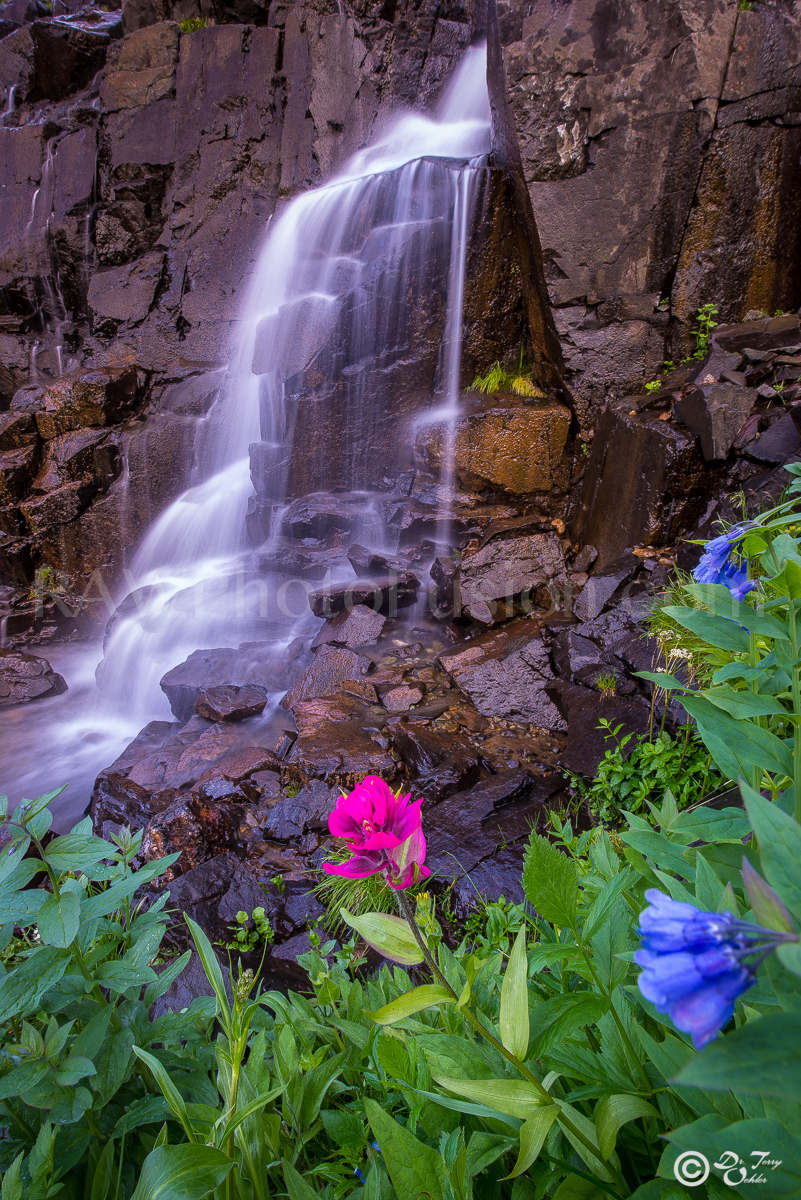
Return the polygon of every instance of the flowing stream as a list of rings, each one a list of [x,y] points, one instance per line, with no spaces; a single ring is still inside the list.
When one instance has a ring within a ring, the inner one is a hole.
[[[280,659],[318,624],[304,599],[289,605],[281,565],[288,505],[312,492],[343,493],[360,513],[350,540],[374,549],[392,549],[393,538],[383,519],[374,460],[374,440],[393,418],[392,372],[413,342],[417,308],[431,286],[432,269],[443,266],[442,331],[435,374],[421,419],[439,421],[446,429],[442,455],[443,539],[447,537],[447,502],[453,491],[453,431],[459,403],[462,316],[468,237],[491,140],[485,49],[468,50],[432,116],[410,113],[395,117],[369,147],[353,156],[336,178],[292,200],[271,220],[243,304],[230,365],[211,411],[197,429],[194,483],[157,518],[141,544],[128,571],[129,590],[107,630],[103,651],[72,648],[44,651],[71,686],[65,695],[12,711],[0,739],[5,791],[36,791],[70,779],[70,817],[86,805],[94,777],[149,720],[171,718],[159,679],[194,650],[258,642],[275,648],[276,704],[284,690]],[[333,435],[319,428],[309,393],[320,379],[329,382],[317,402],[320,418],[336,404]],[[377,401],[376,379],[389,379],[387,396]],[[413,430],[400,428],[396,435],[408,442]]]

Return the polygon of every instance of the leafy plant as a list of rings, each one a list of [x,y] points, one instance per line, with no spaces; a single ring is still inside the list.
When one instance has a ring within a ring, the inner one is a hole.
[[[712,330],[717,326],[716,316],[719,308],[713,303],[708,303],[699,307],[696,314],[695,325],[692,331],[695,342],[695,349],[692,357],[699,360],[705,359],[709,352],[709,343]]]
[[[209,23],[208,19],[204,17],[190,17],[179,22],[179,27],[182,33],[189,34],[196,32],[207,27]]]
[[[521,355],[521,361],[517,372],[509,372],[500,361],[494,362],[485,376],[477,375],[468,389],[487,394],[503,391],[510,391],[515,394],[532,398],[544,398],[545,393],[535,385],[532,379],[532,369],[524,370]]]
[[[640,813],[651,803],[660,803],[669,790],[673,795],[680,810],[702,800],[720,788],[726,779],[715,766],[709,752],[691,726],[685,727],[675,738],[663,730],[650,737],[623,732],[622,724],[612,725],[608,719],[602,717],[597,728],[604,730],[606,740],[612,743],[598,766],[595,778],[589,783],[574,775],[569,776],[574,790],[583,797],[594,818],[605,823],[618,823],[623,812]]]
[[[153,967],[166,929],[166,893],[148,907],[135,902],[135,891],[158,878],[177,856],[156,860],[134,872],[132,864],[141,847],[141,837],[124,830],[112,843],[92,835],[90,819],[44,844],[52,821],[49,806],[59,791],[20,805],[9,817],[5,798],[0,798],[0,943],[6,955],[0,973],[0,1122],[9,1132],[0,1143],[0,1168],[4,1173],[2,1200],[42,1200],[58,1192],[66,1198],[102,1194],[104,1182],[116,1177],[118,1194],[129,1194],[136,1170],[165,1118],[166,1108],[144,1079],[131,1049],[135,1042],[154,1049],[173,1079],[190,1088],[204,1064],[204,1035],[209,1017],[207,1004],[197,1000],[186,1013],[150,1018],[150,1008],[187,966],[188,952],[157,974]]]
[[[646,392],[652,393],[657,392],[661,389],[662,383],[662,379],[658,378],[653,380],[646,382],[645,387]]]
[[[228,940],[220,944],[226,949],[245,953],[270,944],[274,941],[275,933],[263,907],[255,907],[250,915],[244,909],[237,912],[235,922],[227,926],[230,936]]]
[[[617,693],[618,679],[614,673],[609,671],[603,671],[594,680],[594,687],[605,697],[614,697]]]
[[[663,614],[694,638],[693,658],[706,666],[702,686],[694,688],[671,674],[646,672],[642,673],[676,698],[695,722],[720,771],[730,780],[745,779],[756,789],[765,787],[777,798],[792,784],[796,816],[801,819],[801,772],[794,772],[794,763],[801,762],[801,548],[797,535],[789,531],[798,527],[797,496],[801,491],[801,463],[786,467],[793,477],[788,500],[732,534],[752,591],[743,599],[737,599],[725,583],[682,583],[687,603],[663,605]]]

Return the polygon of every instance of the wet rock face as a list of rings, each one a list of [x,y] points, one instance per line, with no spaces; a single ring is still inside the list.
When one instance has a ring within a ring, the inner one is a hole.
[[[485,716],[505,718],[515,722],[561,731],[565,726],[545,692],[553,677],[547,651],[534,625],[525,618],[510,623],[500,630],[474,639],[466,647],[440,657],[441,666],[451,675],[459,689],[467,695],[477,710]]]
[[[638,6],[582,0],[567,5],[551,0],[499,0],[498,8],[508,102],[543,247],[546,275],[567,365],[571,370],[587,426],[594,424],[589,409],[655,375],[664,354],[669,313],[689,325],[699,304],[717,302],[724,320],[741,320],[749,309],[794,309],[801,301],[798,204],[801,196],[794,66],[797,61],[801,10],[797,3],[742,8],[723,0],[668,0],[664,4]],[[657,307],[672,285],[670,306]]]
[[[583,481],[574,527],[576,540],[598,548],[597,570],[605,569],[634,547],[668,546],[698,521],[713,496],[734,492],[758,478],[763,465],[788,461],[798,452],[801,423],[801,396],[795,359],[801,368],[801,326],[796,314],[717,327],[713,332],[707,358],[684,365],[667,376],[658,392],[628,396],[609,405],[598,422]]]
[[[632,410],[630,398],[609,406],[599,420],[583,486],[579,526],[581,540],[598,548],[600,566],[607,565],[635,545],[669,545],[681,528],[688,526],[702,505],[706,491],[701,454],[695,439],[689,432],[660,419],[654,412]]]
[[[465,552],[453,577],[452,588],[457,613],[462,611],[483,624],[490,624],[509,615],[517,608],[530,612],[533,607],[559,606],[567,586],[564,558],[559,538],[555,534],[519,532],[514,528],[495,532],[491,526],[479,547]]]
[[[0,649],[0,708],[19,704],[60,694],[67,690],[67,685],[62,676],[52,670],[49,663],[43,658],[25,653],[19,653]]]
[[[424,425],[418,433],[415,444],[416,458],[430,471],[440,471],[449,438],[453,436],[453,462],[458,484],[469,491],[516,496],[546,492],[566,483],[566,464],[563,458],[571,417],[570,411],[561,404],[525,403],[519,397],[497,394],[482,401],[474,394],[469,394],[462,399],[464,415],[459,417],[453,435],[443,425]]]

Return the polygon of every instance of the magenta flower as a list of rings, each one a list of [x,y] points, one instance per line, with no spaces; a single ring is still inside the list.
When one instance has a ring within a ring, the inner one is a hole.
[[[390,886],[396,890],[405,889],[418,879],[427,877],[432,872],[424,865],[426,842],[422,831],[421,800],[410,804],[410,794],[397,796],[379,776],[369,775],[349,794],[341,796],[329,818],[329,828],[332,836],[344,839],[352,853],[352,858],[340,864],[324,863],[323,870],[328,873],[357,879],[383,872]]]

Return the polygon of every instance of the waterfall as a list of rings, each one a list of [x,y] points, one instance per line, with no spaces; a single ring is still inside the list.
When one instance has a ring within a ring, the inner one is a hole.
[[[453,492],[453,426],[458,413],[465,264],[475,198],[485,176],[490,137],[485,48],[476,46],[467,53],[432,116],[407,112],[391,120],[371,145],[353,156],[336,177],[290,201],[271,221],[246,294],[227,376],[196,440],[195,481],[153,523],[132,561],[126,598],[109,626],[95,686],[79,699],[72,690],[64,699],[61,733],[72,748],[86,744],[87,731],[110,728],[118,740],[123,726],[128,736],[148,720],[171,716],[158,681],[194,650],[257,642],[275,647],[276,679],[281,680],[280,657],[299,635],[317,625],[306,604],[290,613],[275,601],[285,579],[287,506],[313,493],[347,494],[360,514],[351,539],[375,548],[392,542],[381,513],[387,451],[394,462],[408,456],[421,407],[449,428],[440,491],[447,501]],[[70,778],[70,762],[54,763],[52,753],[47,768]],[[109,761],[105,740],[102,759],[93,758],[94,773]],[[426,354],[431,358],[429,376],[419,367]]]

